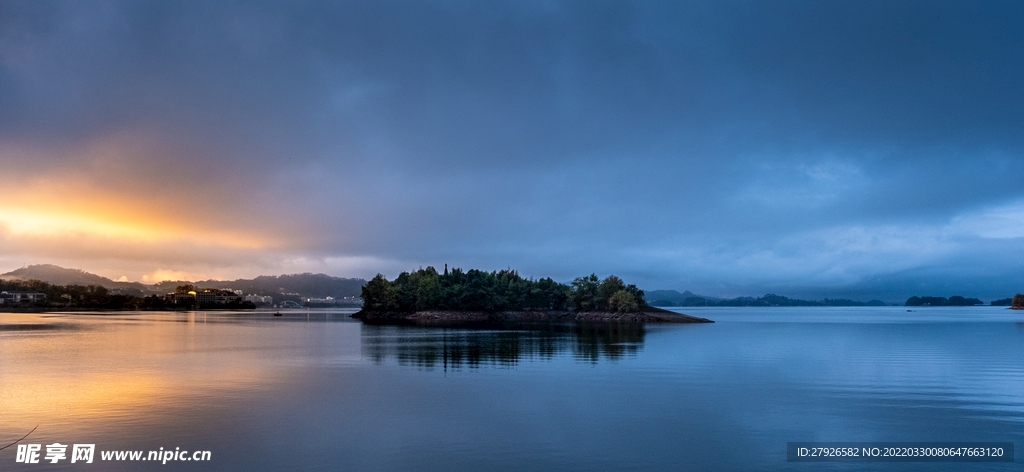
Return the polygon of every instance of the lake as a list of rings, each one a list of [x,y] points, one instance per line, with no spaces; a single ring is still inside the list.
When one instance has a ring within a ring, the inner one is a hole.
[[[347,318],[351,311],[293,311],[277,319],[268,312],[221,312],[65,314],[0,314],[0,448],[37,428],[23,443],[32,445],[95,443],[95,463],[16,464],[16,446],[0,451],[2,470],[516,470],[1021,470],[1012,463],[787,463],[787,441],[1013,441],[1019,464],[1024,444],[1024,313],[999,307],[932,308],[860,307],[855,308],[689,308],[677,310],[717,321],[713,324],[665,325],[503,325],[469,329],[365,325]],[[210,451],[210,461],[135,462],[100,459],[101,451],[156,450]]]

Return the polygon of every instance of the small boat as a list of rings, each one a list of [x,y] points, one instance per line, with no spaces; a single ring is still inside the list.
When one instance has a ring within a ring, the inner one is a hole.
[[[279,312],[275,312],[272,316],[279,317],[283,315]]]

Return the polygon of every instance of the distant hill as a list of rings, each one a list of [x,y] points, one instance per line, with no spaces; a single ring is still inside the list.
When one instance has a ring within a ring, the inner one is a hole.
[[[37,280],[49,283],[53,285],[76,285],[87,286],[91,285],[104,287],[108,289],[117,290],[121,293],[140,296],[152,292],[151,287],[135,282],[118,282],[111,279],[77,269],[71,269],[49,264],[40,264],[38,265],[31,265],[0,275],[0,279],[9,280]]]
[[[905,306],[974,306],[985,305],[982,301],[976,298],[966,298],[962,296],[953,296],[948,299],[944,297],[928,296],[920,297],[914,296],[905,301]]]
[[[755,298],[751,297],[741,297],[730,299],[722,300],[713,305],[721,306],[744,307],[788,307],[811,306],[851,307],[856,306],[886,306],[884,302],[877,300],[872,300],[864,302],[847,299],[830,299],[826,298],[820,301],[796,299],[791,298],[774,294],[767,294],[763,296]]]
[[[825,299],[818,301],[795,299],[773,294],[767,294],[761,297],[742,297],[727,299],[697,295],[689,291],[681,292],[673,290],[654,290],[645,293],[645,298],[651,306],[668,307],[727,306],[735,307],[756,306],[875,306],[886,306],[884,302],[877,300],[872,300],[865,302],[846,299]]]
[[[160,294],[172,292],[177,286],[190,283],[202,288],[226,288],[241,290],[247,294],[269,295],[273,296],[287,294],[306,297],[324,298],[328,296],[338,298],[360,295],[361,287],[367,282],[363,279],[334,277],[324,274],[307,273],[276,276],[260,276],[253,279],[239,279],[232,281],[206,280],[197,282],[183,281],[165,281],[151,285],[147,285],[135,282],[119,282],[94,274],[77,269],[70,269],[48,264],[28,266],[0,275],[0,279],[15,280],[38,280],[56,285],[93,285],[120,290],[127,294],[139,295],[144,294]]]
[[[365,279],[336,277],[323,274],[304,273],[275,276],[259,276],[254,279],[239,279],[232,281],[224,281],[208,280],[196,282],[199,287],[206,287],[229,288],[259,295],[298,294],[302,296],[320,298],[329,297],[340,298],[348,296],[360,296],[362,286],[366,283]]]
[[[48,264],[26,266],[4,274],[0,274],[0,278],[11,280],[38,280],[58,285],[95,285],[109,288],[117,283],[111,279],[77,269],[70,269]]]
[[[675,290],[653,290],[651,291],[645,291],[645,300],[653,306],[686,306],[703,305],[707,302],[718,302],[720,298],[698,295],[687,290],[681,293]]]

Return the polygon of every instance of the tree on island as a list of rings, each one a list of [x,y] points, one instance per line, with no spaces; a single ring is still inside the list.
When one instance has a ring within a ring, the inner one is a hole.
[[[608,311],[619,313],[630,313],[639,311],[639,305],[636,298],[631,294],[625,290],[619,290],[612,294],[609,299],[609,307]]]
[[[1024,294],[1016,294],[1013,298],[1011,305],[1011,308],[1016,309],[1024,309]]]
[[[408,313],[433,310],[452,311],[606,311],[624,313],[636,313],[646,306],[643,291],[631,284],[627,285],[619,277],[609,276],[602,281],[595,274],[577,278],[569,286],[547,278],[537,280],[522,278],[514,269],[489,272],[472,269],[467,271],[457,268],[439,273],[432,266],[412,272],[403,272],[392,282],[379,274],[364,285],[362,295],[365,311]]]

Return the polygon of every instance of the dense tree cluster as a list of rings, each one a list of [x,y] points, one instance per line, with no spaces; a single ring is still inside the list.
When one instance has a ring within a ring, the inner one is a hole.
[[[46,300],[36,302],[30,305],[38,308],[51,307],[59,307],[66,308],[79,307],[105,309],[133,308],[142,303],[143,299],[129,295],[117,294],[111,294],[109,290],[104,287],[96,285],[54,285],[36,280],[23,281],[19,280],[0,280],[0,291],[42,293],[46,295]]]
[[[944,297],[927,296],[923,297],[913,296],[906,301],[905,306],[971,306],[982,305],[985,303],[976,298],[967,298],[960,296],[953,296],[948,299]]]
[[[102,286],[94,285],[56,285],[36,280],[0,280],[0,291],[44,293],[47,299],[32,303],[9,304],[4,308],[56,309],[139,310],[167,310],[193,308],[194,302],[184,305],[157,295],[153,295],[142,297],[133,295],[114,293]],[[238,302],[236,303],[218,305],[214,308],[235,309],[247,309],[256,308],[251,302]],[[176,293],[186,293],[191,290],[197,290],[194,285],[177,286]]]
[[[374,311],[412,312],[430,310],[473,311],[583,311],[638,312],[644,305],[644,293],[634,285],[627,285],[619,277],[610,276],[601,281],[595,274],[577,278],[569,286],[547,278],[536,280],[523,278],[514,270],[487,272],[473,269],[466,271],[457,268],[440,274],[431,266],[411,273],[403,272],[393,282],[378,274],[361,289],[365,310]]]

